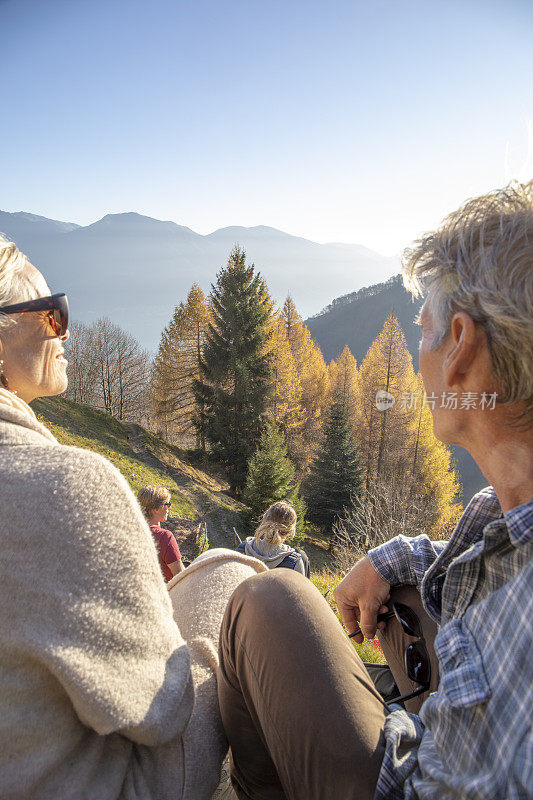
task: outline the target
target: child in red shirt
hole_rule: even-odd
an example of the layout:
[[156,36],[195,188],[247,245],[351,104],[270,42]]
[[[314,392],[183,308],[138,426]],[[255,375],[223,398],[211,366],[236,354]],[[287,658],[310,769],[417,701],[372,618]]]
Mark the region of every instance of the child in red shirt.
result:
[[169,491],[165,488],[148,485],[139,490],[137,497],[148,523],[157,546],[160,564],[165,580],[169,581],[172,577],[185,569],[182,560],[180,551],[174,536],[170,531],[160,527],[159,523],[166,521],[171,503]]

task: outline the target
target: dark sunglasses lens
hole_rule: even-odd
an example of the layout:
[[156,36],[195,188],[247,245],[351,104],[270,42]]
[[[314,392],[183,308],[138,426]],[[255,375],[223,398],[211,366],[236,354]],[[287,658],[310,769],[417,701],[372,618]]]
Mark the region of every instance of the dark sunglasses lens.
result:
[[68,328],[69,314],[68,305],[68,301],[66,295],[62,295],[56,299],[57,304],[57,308],[55,310],[56,317],[59,321],[60,327],[60,336],[64,336]]
[[405,654],[406,669],[408,677],[412,680],[420,684],[429,685],[431,677],[431,666],[429,656],[425,645],[421,642],[416,642],[408,645]]
[[405,631],[409,635],[415,637],[421,637],[422,633],[419,621],[417,615],[410,607],[398,602],[394,603],[394,610],[397,617]]

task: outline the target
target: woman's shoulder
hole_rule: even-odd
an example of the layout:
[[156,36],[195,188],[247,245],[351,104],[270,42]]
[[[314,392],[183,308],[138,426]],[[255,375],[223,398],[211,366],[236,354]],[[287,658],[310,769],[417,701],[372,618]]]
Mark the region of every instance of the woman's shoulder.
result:
[[304,549],[303,549],[299,547],[295,546],[291,548],[295,551],[295,552],[304,557],[307,558],[307,555]]
[[122,478],[121,474],[117,468],[106,458],[102,455],[94,451],[69,445],[60,445],[46,450],[46,459],[55,465],[60,464],[66,473],[83,473],[87,479],[96,478],[103,476],[114,479]]
[[102,501],[111,496],[115,498],[131,494],[131,490],[126,480],[115,466],[103,456],[90,450],[67,445],[58,445],[53,447],[41,448],[31,448],[31,453],[26,451],[25,460],[32,484],[42,484],[53,485],[56,497],[64,495],[86,497],[95,497]]

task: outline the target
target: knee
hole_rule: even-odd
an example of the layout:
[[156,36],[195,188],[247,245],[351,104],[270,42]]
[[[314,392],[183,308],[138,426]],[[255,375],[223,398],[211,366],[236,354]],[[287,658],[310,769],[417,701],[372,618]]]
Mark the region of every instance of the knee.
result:
[[256,625],[260,620],[281,621],[294,613],[295,609],[306,603],[308,598],[316,595],[317,591],[313,584],[301,574],[288,569],[276,569],[250,577],[243,581],[234,591],[228,604],[227,615],[235,619],[237,615],[253,619]]
[[290,599],[303,593],[310,589],[314,590],[313,584],[300,573],[286,569],[274,569],[267,572],[252,576],[243,582],[236,590],[234,594],[238,599],[246,600],[246,604],[264,607],[270,604],[277,605],[285,599]]
[[257,576],[261,580],[255,581],[248,581],[250,588],[259,595],[269,595],[274,591],[281,593],[292,593],[294,592],[299,593],[305,584],[310,582],[305,580],[304,576],[300,573],[290,569],[278,568],[280,569],[271,569]]

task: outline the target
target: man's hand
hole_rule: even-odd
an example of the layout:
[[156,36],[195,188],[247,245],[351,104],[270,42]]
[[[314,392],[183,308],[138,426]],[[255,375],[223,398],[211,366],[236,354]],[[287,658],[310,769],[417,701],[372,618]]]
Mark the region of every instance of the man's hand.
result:
[[385,622],[377,623],[377,615],[388,610],[384,604],[389,598],[390,584],[383,580],[374,568],[367,555],[354,566],[334,590],[334,596],[343,622],[350,634],[359,627],[363,632],[354,637],[356,642],[361,643],[365,637],[371,640],[375,635],[377,628],[383,629],[387,626]]

